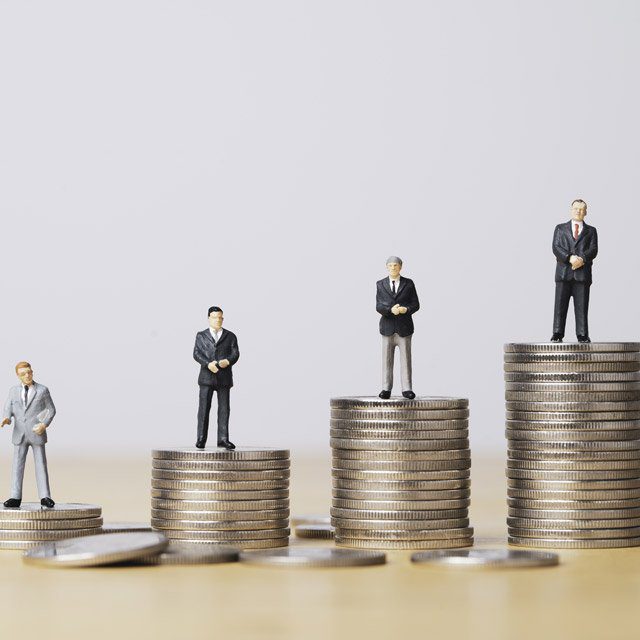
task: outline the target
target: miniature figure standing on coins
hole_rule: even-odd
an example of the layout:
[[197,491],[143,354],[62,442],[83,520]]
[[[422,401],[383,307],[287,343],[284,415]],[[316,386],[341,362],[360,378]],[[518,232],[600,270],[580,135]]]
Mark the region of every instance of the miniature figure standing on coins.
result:
[[414,329],[412,317],[420,308],[419,302],[413,280],[400,276],[403,262],[398,256],[390,256],[386,264],[389,275],[377,282],[376,309],[381,316],[379,326],[382,337],[382,390],[378,396],[383,399],[390,398],[393,385],[394,354],[397,346],[400,352],[402,395],[410,400],[415,398],[412,386],[411,342]]
[[214,390],[217,394],[217,445],[230,450],[235,449],[235,445],[229,441],[228,427],[230,411],[230,390],[233,385],[232,369],[239,358],[238,342],[234,333],[222,328],[224,318],[222,308],[213,305],[208,311],[209,327],[196,335],[193,357],[201,366],[198,382],[199,388],[199,406],[197,420],[197,436],[196,447],[203,449],[207,441],[211,406]]

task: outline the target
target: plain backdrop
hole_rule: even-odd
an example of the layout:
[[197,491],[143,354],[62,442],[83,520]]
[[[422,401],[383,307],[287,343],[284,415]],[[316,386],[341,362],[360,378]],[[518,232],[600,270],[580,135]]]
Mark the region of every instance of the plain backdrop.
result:
[[[225,309],[225,327],[237,333],[241,353],[232,394],[231,437],[236,443],[290,447],[297,451],[328,451],[328,399],[335,395],[376,394],[380,388],[380,341],[374,282],[385,275],[386,256],[397,253],[416,284],[422,307],[414,319],[414,387],[417,393],[469,397],[473,451],[502,451],[504,447],[503,342],[549,340],[552,327],[555,264],[550,245],[555,224],[568,220],[571,200],[580,196],[590,204],[587,221],[599,229],[600,253],[594,267],[590,320],[593,340],[638,340],[638,236],[640,3],[630,1],[392,1],[36,0],[0,1],[0,249],[2,276],[0,352],[0,396],[16,381],[13,365],[24,358],[32,362],[37,380],[49,387],[59,412],[50,430],[49,453],[145,455],[153,446],[194,444],[198,367],[191,357],[195,333],[207,326],[206,309],[214,303]],[[10,455],[10,432],[0,431],[1,448]],[[571,310],[566,335],[575,330]]]

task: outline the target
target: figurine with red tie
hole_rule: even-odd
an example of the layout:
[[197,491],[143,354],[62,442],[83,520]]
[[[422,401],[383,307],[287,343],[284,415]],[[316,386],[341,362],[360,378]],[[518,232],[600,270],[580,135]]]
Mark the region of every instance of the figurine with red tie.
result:
[[584,343],[590,342],[588,324],[588,312],[590,288],[592,281],[592,264],[598,253],[598,241],[596,228],[584,223],[587,212],[587,203],[580,199],[575,199],[571,206],[571,221],[556,225],[553,241],[553,252],[557,261],[555,277],[556,284],[554,318],[552,342],[563,342],[567,314],[570,299],[573,298],[577,340]]

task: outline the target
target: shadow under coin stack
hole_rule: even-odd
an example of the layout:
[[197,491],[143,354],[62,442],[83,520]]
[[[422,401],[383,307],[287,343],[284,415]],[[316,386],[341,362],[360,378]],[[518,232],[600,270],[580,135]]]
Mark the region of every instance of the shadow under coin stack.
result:
[[41,507],[39,503],[24,503],[18,508],[6,508],[0,504],[0,549],[26,550],[41,545],[46,542],[91,535],[102,534],[102,511],[100,506],[85,504],[58,504],[53,508],[49,509]]
[[470,454],[468,438],[468,400],[459,398],[418,397],[413,400],[398,398],[383,400],[376,397],[331,398],[331,442],[333,458],[333,497],[331,513],[337,545],[345,547],[392,549],[433,549],[465,547],[473,545],[473,529],[469,527],[468,513],[470,490]]
[[242,447],[230,451],[219,449],[169,449],[153,451],[151,525],[173,542],[223,544],[245,549],[269,548],[287,546],[289,534],[289,488],[290,458],[288,450]]
[[508,527],[510,544],[529,547],[564,548],[603,548],[640,546],[640,343],[505,344],[506,416],[506,434],[508,441]]

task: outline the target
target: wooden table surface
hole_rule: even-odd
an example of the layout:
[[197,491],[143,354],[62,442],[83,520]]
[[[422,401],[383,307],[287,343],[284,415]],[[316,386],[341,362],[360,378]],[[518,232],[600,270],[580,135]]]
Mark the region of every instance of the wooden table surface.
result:
[[[640,548],[624,550],[559,551],[562,565],[554,568],[492,571],[417,567],[410,564],[408,552],[388,552],[388,565],[353,569],[278,569],[236,564],[202,566],[81,569],[46,569],[23,565],[20,552],[0,551],[0,639],[51,639],[134,638],[235,640],[239,638],[301,639],[312,638],[479,638],[504,639],[551,638],[611,639],[640,637]],[[103,505],[105,521],[149,521],[150,458],[139,460],[51,460],[53,497],[60,501],[94,502]],[[502,547],[506,545],[504,459],[474,459],[471,515],[478,547]],[[292,454],[292,514],[328,513],[330,502],[330,458],[309,459]],[[25,500],[33,500],[33,470],[30,462],[25,476]],[[0,474],[8,487],[10,469],[8,461],[1,461]],[[319,544],[295,540],[292,544]]]

